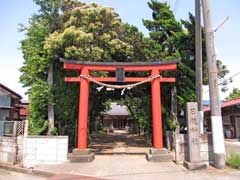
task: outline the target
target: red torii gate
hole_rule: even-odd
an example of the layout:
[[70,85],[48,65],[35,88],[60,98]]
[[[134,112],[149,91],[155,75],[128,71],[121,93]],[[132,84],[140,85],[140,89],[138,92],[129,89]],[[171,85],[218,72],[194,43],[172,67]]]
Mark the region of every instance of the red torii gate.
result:
[[[70,70],[74,70],[79,71],[81,75],[78,77],[65,77],[65,82],[80,82],[79,112],[78,119],[78,141],[77,148],[80,150],[87,150],[87,140],[88,118],[88,107],[89,91],[89,87],[90,83],[88,79],[82,77],[80,76],[85,76],[89,76],[90,71],[103,71],[116,72],[120,67],[123,71],[140,72],[150,72],[152,76],[159,76],[161,71],[176,70],[178,61],[172,61],[164,62],[160,61],[156,62],[102,62],[86,62],[70,60],[60,58],[60,61],[64,62],[64,69]],[[162,149],[163,147],[162,119],[161,104],[161,99],[160,82],[175,82],[175,78],[169,77],[158,77],[151,81],[152,107],[152,115],[153,137],[153,149]],[[93,80],[100,82],[117,82],[117,77],[92,77]],[[144,81],[148,79],[148,77],[126,77],[122,82],[140,82]]]

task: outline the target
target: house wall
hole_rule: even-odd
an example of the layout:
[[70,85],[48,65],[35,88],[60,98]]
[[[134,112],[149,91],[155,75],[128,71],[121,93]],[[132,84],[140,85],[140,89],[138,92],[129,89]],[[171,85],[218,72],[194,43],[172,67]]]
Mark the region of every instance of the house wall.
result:
[[230,125],[230,118],[227,114],[227,116],[222,116],[223,125],[225,126],[226,125]]
[[21,97],[20,95],[16,95],[16,93],[12,91],[5,87],[2,87],[1,83],[0,86],[0,121],[11,120],[19,120],[19,107],[15,105],[19,105],[20,103]]
[[228,128],[229,129],[231,125],[230,118],[230,116],[228,115],[224,115],[226,116],[222,116],[223,129],[223,133],[225,138],[229,138],[226,132]]
[[[230,138],[228,137],[226,132],[228,128],[229,129],[233,130],[234,127],[232,126],[236,126],[236,136],[232,137],[233,138],[240,138],[240,115],[239,110],[235,111],[226,111],[224,110],[226,109],[222,110],[222,117],[223,127],[223,131],[225,138]],[[211,123],[210,112],[209,114],[208,112],[204,114],[204,125],[209,127],[210,126],[211,128]],[[232,124],[231,122],[231,118],[235,119],[235,124]],[[207,128],[208,130],[210,129],[208,128]],[[210,132],[212,131],[207,131]]]
[[240,117],[237,117],[235,118],[236,124],[237,138],[240,139]]

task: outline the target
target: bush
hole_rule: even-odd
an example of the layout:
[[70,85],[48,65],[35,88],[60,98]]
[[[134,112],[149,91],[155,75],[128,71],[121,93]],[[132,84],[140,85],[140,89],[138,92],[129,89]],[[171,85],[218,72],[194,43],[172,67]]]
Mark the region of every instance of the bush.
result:
[[227,164],[232,167],[235,168],[240,169],[240,154],[238,153],[233,153],[228,157],[227,162]]
[[173,119],[169,119],[168,122],[169,127],[171,131],[175,131],[176,129],[176,124],[174,120]]

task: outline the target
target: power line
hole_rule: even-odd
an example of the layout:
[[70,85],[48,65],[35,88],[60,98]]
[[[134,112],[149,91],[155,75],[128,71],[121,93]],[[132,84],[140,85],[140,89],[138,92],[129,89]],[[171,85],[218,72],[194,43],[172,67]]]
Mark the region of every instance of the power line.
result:
[[234,77],[240,74],[240,72],[235,73],[233,76],[232,75],[229,79]]
[[221,26],[225,24],[225,23],[229,18],[229,16],[227,17],[221,21],[218,25],[214,30],[215,33]]
[[[240,72],[238,72],[236,73],[228,78],[228,79],[225,80],[225,83],[227,81],[231,81],[231,79],[234,79],[232,78],[240,74]],[[204,94],[209,92],[209,90],[207,90],[203,92]],[[222,85],[222,82],[218,84],[218,85]]]
[[[238,72],[236,73],[228,78],[229,79],[223,80],[224,82],[231,81],[233,78],[234,77],[240,74],[240,72]],[[221,82],[217,85],[222,85],[223,82]]]

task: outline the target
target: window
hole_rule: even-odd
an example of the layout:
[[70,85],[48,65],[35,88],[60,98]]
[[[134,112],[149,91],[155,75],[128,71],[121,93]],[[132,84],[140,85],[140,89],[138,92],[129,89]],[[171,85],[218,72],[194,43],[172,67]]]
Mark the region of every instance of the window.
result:
[[13,135],[14,131],[14,122],[12,121],[8,121],[10,122],[4,122],[4,135]]
[[0,106],[7,106],[7,107],[11,106],[11,97],[9,96],[0,96]]

